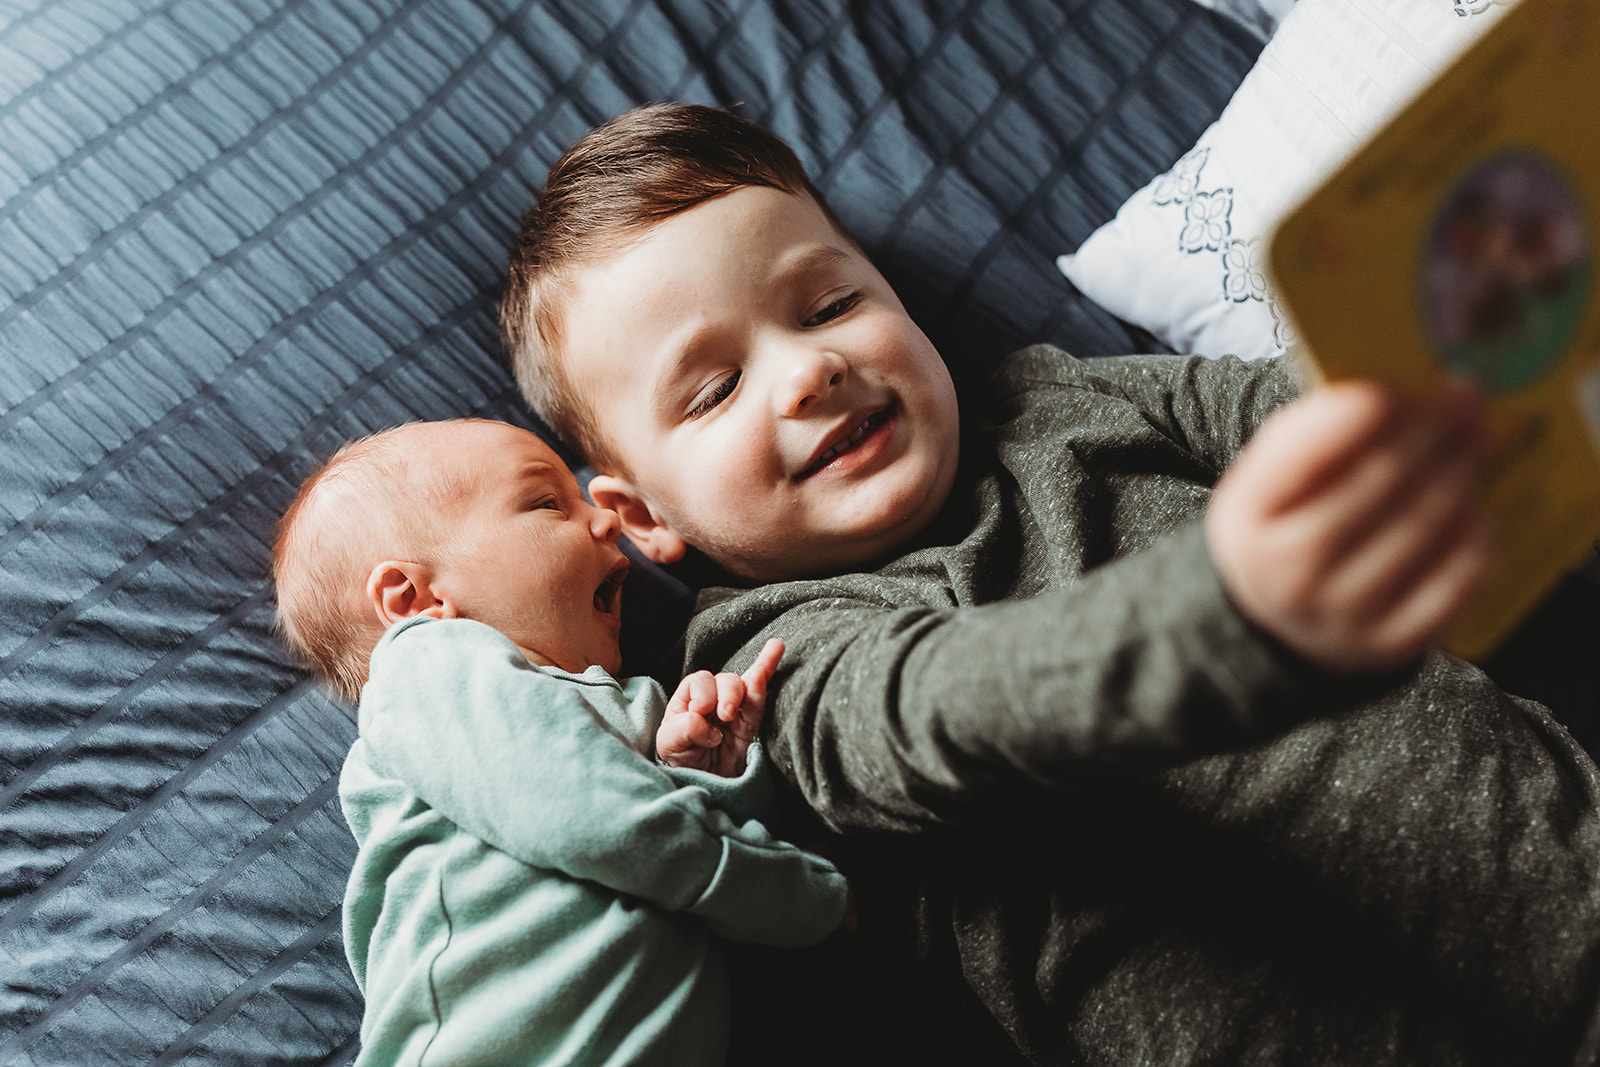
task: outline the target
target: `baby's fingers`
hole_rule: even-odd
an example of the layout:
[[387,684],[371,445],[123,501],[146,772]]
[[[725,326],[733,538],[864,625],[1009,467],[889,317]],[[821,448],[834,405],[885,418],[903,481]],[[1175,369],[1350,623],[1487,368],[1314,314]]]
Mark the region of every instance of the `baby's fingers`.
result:
[[697,716],[709,716],[714,714],[717,706],[717,681],[709,671],[702,670],[685,677],[680,683],[666,709],[668,715],[691,713]]
[[740,676],[732,673],[723,673],[716,676],[715,680],[717,692],[716,705],[716,716],[722,723],[733,724],[739,716],[740,710],[746,699],[746,684]]
[[683,713],[666,715],[656,734],[656,754],[663,762],[678,766],[695,766],[704,769],[706,764],[706,751],[721,744],[722,735],[716,726],[700,715]]
[[779,639],[774,638],[767,641],[751,666],[743,676],[749,700],[759,711],[764,709],[768,686],[785,651],[785,644]]

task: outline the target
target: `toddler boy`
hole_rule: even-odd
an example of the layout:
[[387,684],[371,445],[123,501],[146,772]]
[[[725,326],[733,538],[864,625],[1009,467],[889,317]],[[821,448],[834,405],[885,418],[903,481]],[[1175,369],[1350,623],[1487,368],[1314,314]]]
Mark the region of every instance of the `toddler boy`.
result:
[[1475,398],[1461,390],[1409,398],[1366,384],[1301,391],[1289,365],[1128,357],[1082,363],[1045,346],[1006,359],[963,437],[945,367],[779,140],[720,111],[670,105],[637,110],[585,136],[557,162],[512,251],[501,329],[524,395],[601,473],[590,487],[649,558],[670,563],[694,546],[748,586],[703,592],[686,640],[689,664],[735,663],[781,631],[790,657],[765,728],[775,765],[828,825],[850,835],[894,835],[913,857],[908,952],[953,964],[1013,1043],[1037,1063],[1505,1064],[1595,1062],[1600,1048],[1600,819],[1595,766],[1542,707],[1507,696],[1472,666],[1429,650],[1482,573],[1487,549],[1473,490],[1487,450]]
[[779,947],[815,943],[841,925],[845,883],[831,864],[772,837],[762,825],[772,799],[756,734],[782,644],[769,643],[744,675],[701,673],[685,679],[670,702],[649,678],[618,679],[621,587],[627,571],[614,514],[586,503],[565,464],[536,435],[500,422],[463,420],[403,426],[347,445],[306,482],[283,520],[273,552],[282,626],[289,640],[341,694],[359,697],[359,732],[340,777],[340,799],[360,847],[345,899],[344,945],[366,1000],[361,1063],[718,1064],[727,1052],[729,991],[715,935]]

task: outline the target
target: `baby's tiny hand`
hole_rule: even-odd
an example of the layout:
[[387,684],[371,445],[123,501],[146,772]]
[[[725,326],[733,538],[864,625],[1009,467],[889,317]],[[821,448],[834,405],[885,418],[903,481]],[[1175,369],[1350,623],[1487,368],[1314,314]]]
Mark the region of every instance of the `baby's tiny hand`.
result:
[[784,650],[782,641],[769,639],[753,665],[742,676],[727,672],[714,675],[702,670],[683,679],[668,705],[656,739],[657,753],[662,762],[672,766],[703,770],[726,777],[736,777],[744,772],[749,745],[756,740],[764,713],[768,686]]

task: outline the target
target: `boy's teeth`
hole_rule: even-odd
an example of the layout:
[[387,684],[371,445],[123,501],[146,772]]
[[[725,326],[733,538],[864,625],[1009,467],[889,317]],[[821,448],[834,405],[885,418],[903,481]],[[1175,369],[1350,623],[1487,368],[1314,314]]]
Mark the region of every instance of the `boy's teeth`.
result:
[[848,437],[825,452],[812,467],[820,468],[859,442],[871,429],[877,417],[873,415],[864,420]]

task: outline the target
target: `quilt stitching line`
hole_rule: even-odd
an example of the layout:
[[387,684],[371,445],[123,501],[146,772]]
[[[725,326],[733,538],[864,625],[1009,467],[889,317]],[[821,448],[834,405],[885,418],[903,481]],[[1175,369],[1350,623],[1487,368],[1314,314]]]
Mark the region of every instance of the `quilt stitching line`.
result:
[[[951,171],[951,166],[965,151],[1001,105],[1015,98],[1007,89],[1008,79],[996,75],[998,91],[974,120],[948,148],[941,161],[937,152],[928,151],[931,164],[920,180],[883,229],[880,243],[885,250],[894,249],[916,214],[926,205],[937,187]],[[969,25],[980,7],[980,3],[969,3],[941,30],[929,47],[918,55],[896,92],[884,92],[884,110],[891,103],[898,103],[901,91],[917,76],[923,74],[936,55],[942,56],[950,41]],[[912,111],[905,111],[906,125],[925,149],[934,139],[927,135],[925,127],[914,120]],[[1035,55],[1009,83],[1013,84],[1036,70],[1043,59]],[[1096,0],[1081,0],[1064,18],[1071,18]],[[875,111],[871,118],[876,121],[882,111]]]
[[263,722],[275,715],[278,709],[299,699],[308,691],[316,688],[315,681],[307,677],[299,680],[245,718],[215,741],[203,754],[187,763],[156,790],[133,807],[93,842],[31,892],[17,899],[0,919],[0,938],[8,937],[29,919],[46,898],[73,882],[99,857],[133,833],[150,813],[162,807],[198,776],[235,748]]
[[[142,224],[165,213],[180,196],[194,188],[223,167],[245,159],[245,153],[313,105],[338,86],[402,25],[398,19],[386,23],[354,52],[284,108],[274,110],[271,116],[193,171],[174,181],[169,188],[101,233],[69,263],[0,310],[0,332],[10,325],[17,317],[81,275],[105,253]],[[0,224],[10,221],[25,205],[19,203],[30,188],[52,188],[55,181],[43,186],[43,175],[0,207]],[[188,282],[213,275],[219,268],[217,260],[212,260]],[[119,129],[114,127],[74,152],[74,157],[85,155],[88,148]],[[321,200],[321,187],[295,204]],[[406,0],[406,7],[417,7],[423,0]],[[142,116],[143,107],[127,117]],[[45,175],[63,169],[61,163]],[[243,248],[243,241],[229,252]]]
[[[712,75],[723,73],[712,62],[742,29],[743,22],[750,12],[758,7],[760,0],[748,0],[725,20],[709,41],[703,43],[697,39],[670,5],[661,5],[658,9],[661,14],[674,28],[677,39],[689,54],[691,61],[669,94],[669,99],[680,99],[691,82],[697,77],[705,77],[709,82]],[[733,97],[725,88],[713,84],[713,95],[725,99]]]
[[299,962],[313,950],[331,937],[336,937],[340,934],[341,907],[335,907],[305,934],[283,950],[271,961],[239,985],[175,1040],[153,1061],[151,1067],[168,1067],[203,1041],[208,1034],[219,1027],[249,999]]
[[51,745],[10,778],[0,789],[0,812],[6,811],[22,797],[40,777],[64,761],[96,731],[108,723],[146,692],[169,676],[178,664],[208,647],[213,639],[225,633],[271,601],[271,587],[265,586],[252,592],[227,611],[216,616],[208,625],[188,635],[184,641],[151,664],[136,677],[120,686],[112,697],[93,712],[63,731]]
[[421,346],[431,344],[488,308],[497,293],[485,289],[410,343],[390,353],[384,361],[354,380],[320,416],[308,422],[284,447],[249,474],[235,481],[228,490],[203,506],[100,581],[92,591],[79,594],[12,651],[0,659],[0,674],[9,674],[35,653],[57,639],[63,629],[90,608],[96,606],[148,566],[217,518],[242,499],[254,494],[268,479],[281,473],[293,456],[293,445],[308,440],[328,422],[342,415],[342,406],[399,371]]
[[224,887],[309,819],[337,800],[338,774],[334,774],[305,797],[270,823],[202,883],[171,903],[110,954],[95,964],[70,987],[54,998],[44,1010],[0,1044],[0,1058],[18,1051],[51,1030],[58,1017],[103,985],[108,977],[175,928],[194,911],[221,893]]
[[[171,12],[183,0],[166,0],[158,6],[141,12],[133,18],[105,32],[104,36],[82,51],[72,55],[58,67],[42,70],[38,80],[25,86],[11,98],[0,103],[0,123],[12,116],[21,104],[38,96],[45,87],[74,73],[112,46],[124,42],[139,27]],[[0,38],[0,47],[5,45],[4,38]]]
[[[971,301],[978,280],[995,258],[1008,235],[1024,234],[1028,231],[1020,223],[1035,210],[1067,168],[1069,159],[1076,159],[1090,139],[1101,130],[1165,54],[1163,48],[1155,48],[1148,53],[1074,140],[1062,150],[1030,194],[1012,211],[1007,213],[991,238],[971,261],[949,298],[951,304],[961,306]],[[1200,18],[1202,10],[1197,4],[1191,6],[1162,39],[1163,45],[1178,37]]]
[[[473,206],[480,193],[500,175],[496,169],[473,181],[384,246],[365,257],[363,263],[258,338],[206,384],[169,410],[162,418],[111,451],[43,505],[0,534],[0,556],[10,551],[18,539],[41,527],[62,504],[82,493],[72,486],[91,485],[106,473],[101,468],[115,467],[140,443],[167,431],[177,413],[193,410],[202,394],[216,394],[219,385],[246,372],[269,344],[283,339],[318,313],[454,219],[463,209]],[[52,381],[0,416],[0,435],[10,430],[11,426],[143,339],[161,346],[154,328],[204,288],[202,280],[275,236],[300,214],[285,212],[240,245],[208,264],[207,271],[184,282],[170,296],[137,323],[67,373]],[[297,206],[308,212],[343,184],[329,182]],[[412,129],[399,127],[362,158],[387,149]],[[521,146],[514,144],[496,160],[500,162]],[[419,110],[415,117],[420,123],[431,113]],[[359,317],[359,308],[340,302]]]
[[[270,17],[255,25],[225,50],[209,57],[180,78],[163,87],[153,96],[140,102],[125,115],[90,137],[68,154],[58,158],[50,168],[33,177],[0,206],[0,223],[11,221],[40,194],[57,186],[61,178],[76,171],[86,159],[126,134],[130,126],[150,118],[156,108],[189,93],[193,82],[235,60],[261,42],[274,40],[268,34],[303,6],[306,0],[292,0]],[[31,99],[30,91],[19,95],[20,103]],[[340,73],[342,64],[327,76]],[[232,145],[216,158],[224,158]],[[375,34],[373,40],[388,34]]]

